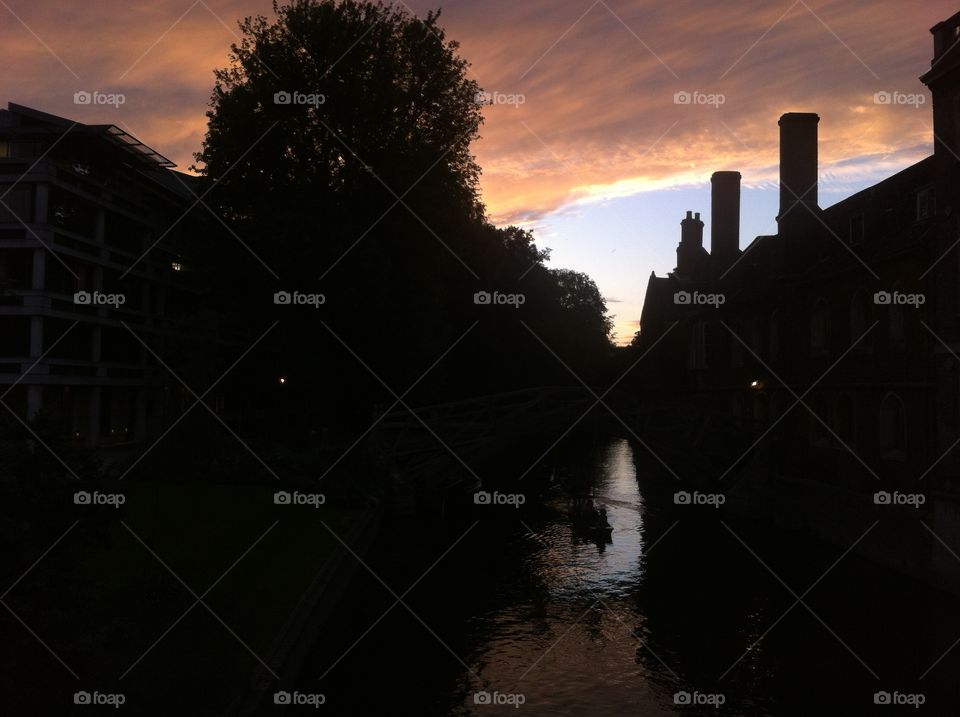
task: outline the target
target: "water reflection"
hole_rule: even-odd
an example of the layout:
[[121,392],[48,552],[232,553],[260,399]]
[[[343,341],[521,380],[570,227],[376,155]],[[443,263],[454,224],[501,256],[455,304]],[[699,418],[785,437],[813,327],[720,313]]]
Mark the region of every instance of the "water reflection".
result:
[[[461,705],[467,714],[477,709],[472,692],[483,690],[525,694],[528,706],[542,714],[672,714],[663,708],[666,696],[646,678],[649,668],[637,662],[638,622],[632,601],[643,556],[643,502],[638,487],[631,445],[622,439],[605,446],[597,460],[591,455],[592,480],[580,482],[579,462],[555,468],[545,506],[555,514],[534,527],[525,521],[527,549],[524,570],[538,577],[542,590],[534,600],[508,605],[482,618],[489,632],[485,643],[474,657],[479,677]],[[577,514],[584,502],[602,514],[610,530],[585,529]]]
[[[606,447],[595,467],[595,480],[582,485],[563,467],[554,470],[545,505],[557,513],[557,517],[536,528],[528,525],[533,548],[527,560],[527,569],[533,574],[540,575],[552,596],[563,599],[571,594],[595,593],[598,598],[622,597],[628,594],[642,560],[643,506],[637,483],[632,450],[628,441],[617,441]],[[595,517],[584,504],[601,515]]]
[[[335,621],[307,674],[311,688],[323,674],[328,714],[357,715],[398,712],[397,694],[415,701],[418,716],[520,714],[510,705],[476,704],[477,695],[524,696],[522,713],[538,715],[745,715],[871,714],[876,689],[924,690],[939,707],[960,703],[951,675],[960,669],[960,647],[921,681],[916,678],[960,636],[960,625],[952,599],[848,556],[831,569],[843,551],[794,535],[709,514],[679,513],[670,498],[677,485],[651,477],[644,456],[623,439],[572,441],[561,447],[523,489],[529,499],[523,509],[476,507],[462,521],[396,517],[386,524],[370,565],[405,601],[400,607],[375,579],[361,580],[348,614]],[[676,692],[723,693],[726,703],[721,708],[675,705]],[[795,599],[814,586],[801,605]]]

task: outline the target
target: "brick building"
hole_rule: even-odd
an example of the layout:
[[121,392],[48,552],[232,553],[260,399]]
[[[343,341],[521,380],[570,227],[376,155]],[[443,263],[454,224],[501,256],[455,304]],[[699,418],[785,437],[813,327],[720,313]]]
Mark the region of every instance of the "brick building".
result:
[[[946,496],[958,493],[960,421],[960,248],[960,114],[960,13],[932,28],[935,50],[930,70],[921,77],[933,95],[934,154],[827,209],[818,206],[818,115],[788,112],[780,118],[780,202],[777,234],[757,237],[743,249],[739,249],[740,173],[716,172],[712,178],[711,252],[703,247],[703,221],[690,211],[682,221],[676,269],[664,277],[650,276],[641,320],[640,347],[650,346],[676,323],[650,357],[651,389],[688,408],[726,417],[757,437],[769,429],[773,471],[860,492],[877,490],[877,478],[892,488],[918,485]],[[960,544],[960,510],[942,501],[938,507],[953,516],[944,529]]]

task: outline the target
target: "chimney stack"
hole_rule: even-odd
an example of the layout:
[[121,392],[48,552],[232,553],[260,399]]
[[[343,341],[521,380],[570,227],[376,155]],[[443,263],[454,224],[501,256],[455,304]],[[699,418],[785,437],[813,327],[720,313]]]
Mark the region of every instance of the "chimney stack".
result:
[[777,219],[778,223],[788,211],[791,216],[807,214],[807,210],[796,205],[799,201],[815,209],[818,205],[818,140],[817,127],[820,117],[814,113],[786,113],[779,119],[780,133],[780,207]]
[[691,276],[698,272],[703,244],[703,230],[704,224],[700,218],[700,214],[687,211],[686,216],[681,222],[681,239],[677,249],[677,273],[683,276]]
[[942,54],[956,43],[960,36],[960,13],[957,13],[950,18],[935,25],[930,31],[934,37],[934,57],[931,64],[935,64]]
[[934,153],[937,158],[937,173],[949,195],[938,198],[938,205],[957,207],[960,196],[960,169],[955,159],[960,148],[960,103],[957,90],[959,73],[957,59],[960,55],[960,11],[951,17],[937,24],[930,30],[934,40],[934,54],[929,71],[920,78],[932,94]]
[[681,245],[688,247],[698,249],[703,247],[703,223],[700,218],[700,213],[698,212],[694,215],[691,211],[687,211],[686,216],[681,222]]
[[739,254],[740,210],[740,193],[741,173],[734,171],[718,171],[711,176],[711,212],[712,221],[711,232],[711,256],[719,275],[726,271]]

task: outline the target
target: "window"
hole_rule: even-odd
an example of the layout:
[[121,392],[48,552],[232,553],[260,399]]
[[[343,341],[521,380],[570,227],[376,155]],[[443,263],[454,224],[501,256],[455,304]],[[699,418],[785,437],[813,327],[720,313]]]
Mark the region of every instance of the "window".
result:
[[0,194],[3,198],[3,205],[0,205],[0,223],[19,223],[18,219],[27,222],[32,221],[32,189],[28,186],[9,187],[5,185],[0,185]]
[[811,351],[814,356],[819,356],[826,355],[829,350],[829,306],[825,299],[819,299],[814,306],[811,321]]
[[744,403],[742,395],[735,393],[731,395],[731,413],[734,418],[739,419],[743,417],[744,413]]
[[734,321],[730,328],[732,334],[729,336],[730,346],[730,358],[732,367],[737,368],[744,366],[744,347],[742,341],[742,327],[739,321]]
[[705,322],[699,321],[691,327],[688,363],[688,367],[692,369],[699,369],[706,368],[708,364],[708,337],[707,326]]
[[849,394],[844,393],[838,397],[835,408],[835,429],[837,437],[846,446],[851,447],[855,445],[855,405],[853,400]]
[[769,397],[764,393],[757,393],[753,399],[753,408],[754,430],[755,434],[760,434],[765,427],[769,420]]
[[825,424],[828,414],[828,410],[826,401],[823,395],[813,396],[813,400],[809,403],[808,416],[810,429],[809,440],[812,445],[820,447],[826,447],[830,445],[831,436]]
[[918,221],[932,217],[935,213],[935,189],[931,187],[918,191],[917,196],[917,209],[916,218]]
[[871,326],[871,300],[866,290],[861,288],[855,293],[851,303],[850,316],[850,342],[852,346],[855,342],[858,349],[868,348],[871,344],[869,330]]
[[41,146],[39,142],[35,141],[0,141],[0,159],[15,158],[19,159],[36,157],[40,155],[41,151]]
[[[903,305],[892,303],[887,306],[888,316],[888,332],[891,351],[900,352],[904,351],[906,343],[905,338],[905,310]],[[898,283],[894,288],[895,292],[903,291]]]
[[760,318],[758,317],[753,320],[752,325],[751,348],[754,355],[758,357],[763,355],[764,337],[763,332],[764,328]]
[[779,314],[776,310],[770,315],[769,326],[769,356],[772,360],[778,358],[779,350]]
[[952,149],[954,153],[957,151],[958,144],[960,144],[960,94],[955,94],[954,99],[953,115],[954,129],[953,145]]
[[896,394],[888,393],[881,403],[879,434],[881,452],[886,458],[902,458],[905,450],[905,410],[901,399]]
[[849,221],[849,244],[857,244],[863,241],[864,237],[864,215],[861,213],[851,217]]

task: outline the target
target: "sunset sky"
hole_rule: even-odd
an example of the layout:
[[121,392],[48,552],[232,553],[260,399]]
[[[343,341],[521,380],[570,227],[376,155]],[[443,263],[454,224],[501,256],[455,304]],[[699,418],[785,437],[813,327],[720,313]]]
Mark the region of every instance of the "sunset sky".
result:
[[[931,99],[917,78],[929,66],[933,43],[928,29],[958,10],[947,0],[795,0],[717,3],[635,0],[449,1],[442,4],[417,0],[407,6],[419,16],[439,6],[448,37],[459,41],[474,78],[488,92],[522,96],[523,103],[490,105],[475,151],[483,171],[483,197],[493,221],[533,227],[539,243],[552,249],[552,265],[589,272],[608,299],[621,343],[633,337],[650,270],[662,275],[674,267],[680,220],[687,209],[701,212],[710,230],[709,174],[732,168],[743,173],[741,248],[756,235],[775,232],[779,115],[787,111],[811,111],[820,114],[820,204],[824,207],[932,153]],[[162,0],[136,5],[105,0],[36,2],[0,0],[0,29],[6,66],[1,101],[12,101],[84,122],[117,124],[186,169],[201,142],[214,68],[225,66],[230,42],[237,40],[237,20],[248,15],[272,15],[270,0]],[[75,91],[122,93],[127,101],[119,107],[74,105]],[[721,96],[722,104],[675,104],[677,92]],[[914,104],[875,104],[876,92],[922,95]]]

